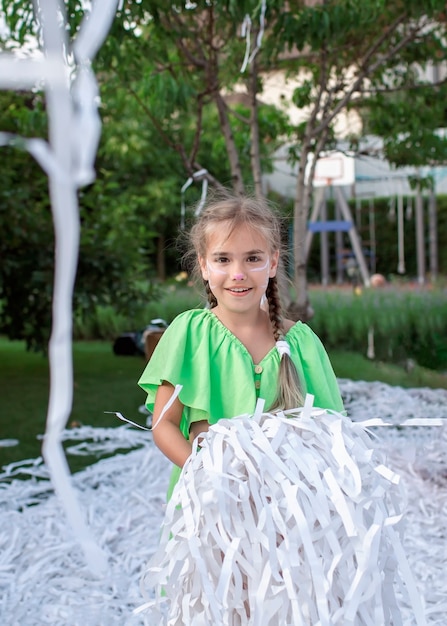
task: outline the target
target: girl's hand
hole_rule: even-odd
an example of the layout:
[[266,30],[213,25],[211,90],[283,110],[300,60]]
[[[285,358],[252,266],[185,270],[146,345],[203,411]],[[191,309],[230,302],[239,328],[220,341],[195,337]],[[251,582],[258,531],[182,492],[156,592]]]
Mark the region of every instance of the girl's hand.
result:
[[[200,420],[202,421],[193,422],[190,427],[190,442],[192,443],[200,433],[207,432],[209,428],[209,423],[205,420]],[[198,441],[199,445],[200,445],[200,440]]]

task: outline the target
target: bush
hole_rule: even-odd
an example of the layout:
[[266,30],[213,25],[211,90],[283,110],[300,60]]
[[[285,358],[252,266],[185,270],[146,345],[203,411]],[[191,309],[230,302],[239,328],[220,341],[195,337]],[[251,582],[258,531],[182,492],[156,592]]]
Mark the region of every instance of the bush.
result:
[[161,288],[152,286],[146,290],[144,295],[140,294],[138,303],[134,305],[133,310],[126,315],[123,311],[118,311],[112,304],[104,305],[97,305],[94,310],[87,313],[78,311],[74,314],[74,338],[78,340],[85,339],[91,340],[98,339],[113,340],[122,333],[141,330],[148,326],[152,319],[161,318],[169,323],[180,313],[188,309],[203,306],[203,302],[195,289],[187,286],[177,288],[173,285]]

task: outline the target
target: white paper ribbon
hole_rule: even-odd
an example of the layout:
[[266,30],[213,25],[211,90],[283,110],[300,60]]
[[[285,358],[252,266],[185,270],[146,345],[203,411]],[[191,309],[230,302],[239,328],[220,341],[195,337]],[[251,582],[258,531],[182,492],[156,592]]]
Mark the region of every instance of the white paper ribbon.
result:
[[289,356],[290,356],[290,347],[287,341],[284,340],[280,340],[276,342],[276,347],[279,353],[280,357],[281,357],[285,354]]
[[176,385],[172,394],[170,398],[163,408],[158,418],[154,424],[152,426],[152,430],[156,430],[155,429],[161,421],[166,413],[172,405],[179,394],[183,387],[182,385]]
[[246,38],[246,48],[244,57],[240,72],[244,73],[247,67],[254,59],[261,46],[265,28],[265,16],[267,4],[265,0],[261,0],[261,9],[259,21],[259,31],[257,36],[255,48],[250,53],[251,45],[251,34],[252,22],[249,14],[245,15],[241,28],[241,36]]
[[301,418],[305,419],[309,419],[311,416],[313,408],[314,396],[313,394],[306,393],[304,402],[301,413]]
[[184,229],[185,225],[186,206],[185,203],[185,193],[191,184],[196,180],[202,180],[202,189],[200,202],[198,204],[195,211],[196,218],[200,213],[205,203],[207,194],[208,186],[208,180],[206,176],[209,170],[202,168],[196,172],[190,177],[187,180],[184,184],[181,189],[181,229]]
[[112,414],[122,421],[123,421],[139,429],[147,431],[151,431],[152,429],[141,425],[125,417],[121,412],[109,411],[104,411],[104,413],[108,414]]
[[[56,243],[54,289],[52,315],[52,329],[49,347],[50,371],[50,393],[45,435],[43,441],[42,452],[56,492],[93,572],[103,574],[107,567],[107,556],[96,543],[86,522],[70,479],[70,472],[61,443],[62,433],[72,408],[73,386],[72,361],[72,297],[78,259],[80,224],[76,187],[94,180],[94,163],[100,131],[100,122],[97,110],[99,103],[96,81],[91,68],[91,59],[103,42],[115,15],[117,0],[95,0],[84,17],[73,45],[74,63],[67,36],[68,30],[64,3],[59,0],[46,0],[35,4],[35,14],[42,37],[44,55],[38,58],[22,60],[10,56],[0,59],[0,87],[30,88],[42,82],[45,89],[48,117],[48,141],[37,139],[22,139],[6,134],[0,134],[0,143],[21,143],[33,155],[48,175]],[[71,75],[77,77],[70,83]]]
[[426,625],[421,603],[406,560],[400,537],[404,494],[394,472],[387,471],[382,454],[371,447],[371,439],[366,429],[342,415],[316,410],[297,410],[286,415],[266,413],[221,420],[204,434],[202,449],[193,453],[186,463],[167,508],[159,549],[149,564],[142,581],[144,593],[150,593],[148,623],[156,623],[156,617],[164,615],[159,624],[256,624],[260,626],[276,626],[280,624],[319,624],[326,626],[354,626],[360,623],[402,626],[399,605],[401,595],[412,608],[416,625]]

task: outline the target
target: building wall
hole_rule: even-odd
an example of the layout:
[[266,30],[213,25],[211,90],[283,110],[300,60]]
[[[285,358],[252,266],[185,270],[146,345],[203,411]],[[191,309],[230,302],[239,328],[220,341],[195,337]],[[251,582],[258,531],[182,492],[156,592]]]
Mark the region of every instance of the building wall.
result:
[[[417,174],[417,169],[412,167],[398,168],[392,168],[388,162],[378,156],[356,156],[354,160],[355,181],[353,185],[343,186],[344,195],[348,198],[356,197],[360,198],[383,197],[402,195],[411,196],[415,194],[408,181],[409,177]],[[266,174],[263,178],[264,188],[266,192],[270,190],[290,198],[295,197],[296,180],[298,168],[297,164],[292,167],[287,161],[287,147],[283,146],[276,153],[274,163],[274,171],[270,174]],[[432,175],[435,180],[436,194],[447,194],[447,167],[427,167],[418,169],[423,176]],[[379,139],[369,138],[369,140],[379,143]],[[340,149],[347,147],[341,142]]]

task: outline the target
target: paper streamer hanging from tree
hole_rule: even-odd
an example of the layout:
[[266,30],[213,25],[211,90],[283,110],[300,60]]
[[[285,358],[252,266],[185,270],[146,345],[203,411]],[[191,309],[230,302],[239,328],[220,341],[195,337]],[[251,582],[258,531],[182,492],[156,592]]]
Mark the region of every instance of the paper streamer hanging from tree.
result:
[[[61,442],[61,434],[71,413],[73,393],[72,347],[72,299],[78,256],[80,231],[77,188],[95,180],[94,164],[100,133],[100,121],[98,113],[99,93],[91,62],[106,36],[116,12],[117,0],[96,0],[86,13],[71,49],[67,39],[65,4],[56,0],[35,3],[35,16],[41,33],[43,57],[22,59],[9,54],[0,61],[0,89],[30,89],[42,83],[46,94],[49,134],[48,141],[31,138],[21,138],[4,133],[0,135],[0,144],[19,144],[28,150],[37,160],[48,176],[55,235],[55,271],[52,316],[52,330],[49,346],[50,368],[50,389],[46,428],[42,450],[53,484],[92,571],[101,574],[107,567],[106,555],[97,544],[91,534],[71,483],[70,473]],[[74,60],[69,64],[70,51]]]

